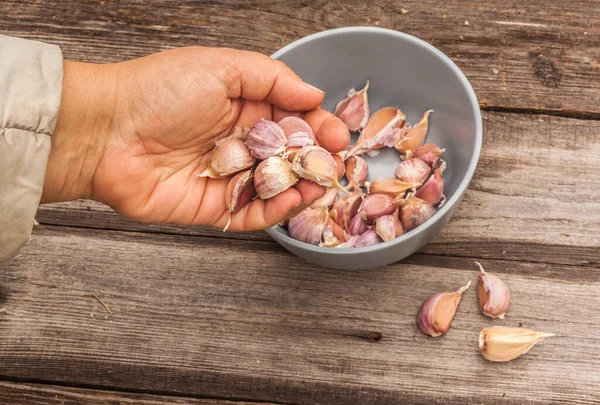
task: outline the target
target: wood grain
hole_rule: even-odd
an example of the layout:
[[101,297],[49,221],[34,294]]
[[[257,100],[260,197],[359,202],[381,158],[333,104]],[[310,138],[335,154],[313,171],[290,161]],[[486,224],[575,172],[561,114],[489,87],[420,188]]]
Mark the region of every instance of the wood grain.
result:
[[[235,401],[236,402],[214,399],[199,399],[187,397],[180,397],[117,392],[113,391],[86,389],[57,386],[8,382],[0,382],[0,403],[14,405],[125,405],[129,404],[142,405],[257,405],[253,402]],[[269,403],[261,402],[261,404],[274,405]]]
[[236,0],[218,1],[172,0],[137,1],[69,0],[58,2],[47,0],[3,1],[0,19],[0,33],[53,42],[61,46],[67,58],[102,63],[120,61],[176,47],[195,45],[235,47],[270,54],[284,45],[309,34],[337,27],[364,25],[389,28],[412,34],[433,44],[451,57],[464,71],[473,84],[483,106],[490,108],[510,108],[600,118],[600,13],[595,12],[599,4],[593,0],[565,2],[542,0],[531,2],[508,0],[500,4],[473,0],[440,2],[431,0],[390,1],[380,0],[368,2],[335,0],[293,1],[254,1]]
[[[297,260],[272,243],[71,228],[40,226],[21,257],[0,275],[2,289],[0,351],[0,369],[5,378],[26,379],[118,389],[286,403],[344,404],[353,403],[387,404],[391,403],[582,404],[600,403],[600,312],[592,310],[600,305],[598,267],[574,273],[574,266],[484,261],[486,268],[505,279],[514,296],[505,321],[490,321],[479,313],[473,288],[465,296],[450,332],[444,338],[428,339],[415,328],[415,315],[421,302],[434,292],[453,290],[477,275],[472,259],[413,256],[409,262],[371,271],[341,271],[317,268]],[[481,327],[504,324],[557,333],[558,337],[542,342],[523,358],[507,364],[490,364],[479,355],[476,342]],[[113,311],[112,317],[92,295],[97,294]],[[368,341],[377,331],[384,336],[377,344]]]
[[[454,256],[598,266],[600,262],[600,234],[600,203],[597,198],[600,187],[600,122],[540,115],[507,114],[486,112],[484,116],[484,143],[478,168],[466,196],[451,221],[441,234],[421,251],[429,254]],[[239,234],[201,227],[186,227],[170,225],[150,225],[134,223],[120,217],[107,207],[89,200],[62,204],[43,205],[38,212],[38,222],[50,224],[183,234],[212,237],[270,241],[266,234],[258,232]]]

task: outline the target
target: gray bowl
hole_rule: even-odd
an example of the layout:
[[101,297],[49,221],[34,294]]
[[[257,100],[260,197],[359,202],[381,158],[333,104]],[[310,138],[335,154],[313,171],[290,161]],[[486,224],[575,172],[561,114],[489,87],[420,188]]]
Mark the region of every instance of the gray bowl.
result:
[[[362,88],[366,81],[370,80],[369,99],[372,112],[386,106],[396,106],[406,114],[408,123],[416,124],[427,109],[435,110],[430,116],[427,143],[435,143],[447,150],[443,156],[448,165],[444,174],[447,202],[432,218],[419,227],[391,241],[368,247],[351,249],[324,248],[307,244],[290,238],[286,230],[278,226],[267,230],[268,234],[290,252],[310,262],[326,267],[341,269],[363,269],[379,267],[398,261],[417,251],[433,239],[447,223],[460,202],[470,182],[478,161],[482,140],[482,123],[477,98],[467,79],[457,66],[443,53],[427,43],[412,36],[391,30],[367,27],[350,27],[321,32],[293,42],[271,56],[282,61],[306,81],[326,91],[326,97],[322,107],[332,112],[338,101],[342,99],[350,88]],[[380,177],[391,177],[400,161],[399,153],[393,149],[386,149],[376,158],[368,158],[371,180]]]

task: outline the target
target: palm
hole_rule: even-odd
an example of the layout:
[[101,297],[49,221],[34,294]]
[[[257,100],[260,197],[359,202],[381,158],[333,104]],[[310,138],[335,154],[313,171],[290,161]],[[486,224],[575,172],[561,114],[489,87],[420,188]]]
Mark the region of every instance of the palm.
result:
[[[250,126],[260,118],[272,118],[272,105],[266,101],[243,101],[242,90],[237,91],[235,80],[231,78],[227,62],[219,51],[188,48],[155,55],[131,62],[122,70],[130,86],[121,92],[125,95],[117,102],[118,125],[105,148],[93,179],[93,192],[100,190],[94,197],[110,205],[121,214],[136,220],[151,222],[167,222],[187,224],[209,224],[223,226],[228,217],[224,195],[227,180],[200,179],[195,176],[204,170],[215,140],[227,135],[235,125]],[[280,219],[291,207],[299,202],[299,195],[290,193],[279,196],[279,201],[255,201],[238,214],[239,218],[231,224],[234,230],[263,228]],[[223,67],[216,70],[215,65]]]

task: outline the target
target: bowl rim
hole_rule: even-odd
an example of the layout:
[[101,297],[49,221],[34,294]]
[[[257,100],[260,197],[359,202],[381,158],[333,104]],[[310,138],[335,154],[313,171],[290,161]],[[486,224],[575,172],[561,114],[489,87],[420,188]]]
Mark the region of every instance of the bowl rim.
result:
[[427,50],[435,55],[443,63],[455,73],[466,90],[475,116],[475,144],[473,154],[465,175],[459,184],[455,193],[442,207],[437,209],[432,218],[420,226],[392,240],[374,245],[358,248],[327,248],[298,241],[278,231],[279,225],[265,230],[274,239],[281,239],[297,248],[316,253],[331,255],[359,255],[367,252],[371,252],[395,246],[424,233],[444,217],[460,200],[466,191],[474,173],[479,160],[482,144],[482,119],[481,112],[476,94],[467,78],[460,68],[443,52],[427,42],[416,37],[399,31],[384,28],[355,26],[339,28],[322,31],[302,38],[287,45],[272,54],[270,58],[277,59],[286,53],[303,44],[326,37],[348,33],[374,33],[390,35],[402,40],[410,42]]

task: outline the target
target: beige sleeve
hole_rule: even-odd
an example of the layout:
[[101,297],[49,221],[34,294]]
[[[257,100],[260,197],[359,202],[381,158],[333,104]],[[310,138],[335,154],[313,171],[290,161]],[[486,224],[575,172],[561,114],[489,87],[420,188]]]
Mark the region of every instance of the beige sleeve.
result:
[[61,100],[63,73],[63,60],[61,51],[57,46],[0,35],[0,268],[8,265],[24,244],[29,240],[36,212],[40,201],[51,143],[50,137],[55,128]]

